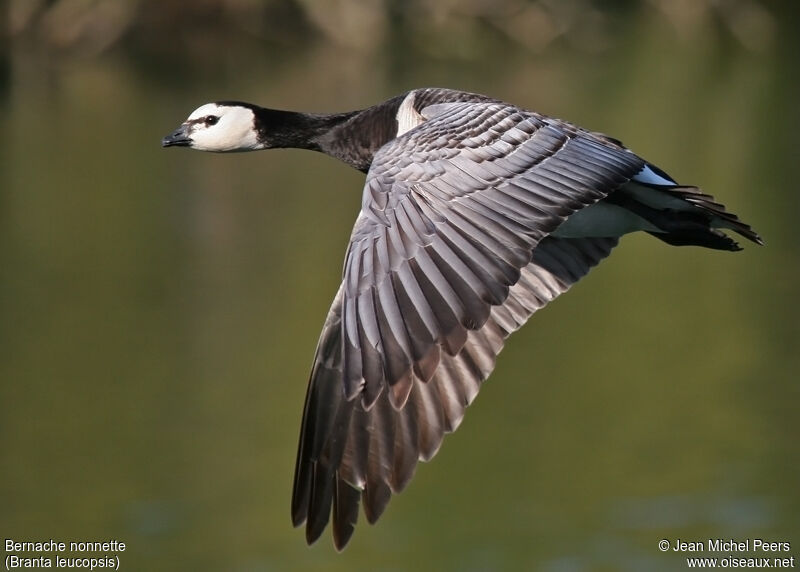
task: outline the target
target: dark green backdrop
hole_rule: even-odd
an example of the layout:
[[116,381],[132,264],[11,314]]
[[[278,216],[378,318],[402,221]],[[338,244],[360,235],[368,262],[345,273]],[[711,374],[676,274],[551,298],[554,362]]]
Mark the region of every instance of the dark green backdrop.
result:
[[[101,1],[90,4],[17,0],[8,4],[0,99],[0,535],[17,540],[121,540],[121,570],[684,570],[682,556],[658,551],[659,539],[756,538],[792,542],[792,554],[800,558],[800,415],[800,242],[798,238],[798,22],[793,3],[721,2],[385,2]],[[236,98],[280,108],[333,111],[364,107],[410,88],[432,85],[482,92],[613,135],[684,182],[701,185],[762,233],[768,245],[734,253],[669,247],[645,235],[626,238],[610,258],[513,337],[462,425],[373,528],[362,522],[346,552],[337,556],[327,535],[311,549],[289,522],[291,478],[307,375],[318,334],[337,285],[351,226],[359,208],[363,176],[321,155],[293,150],[222,156],[160,149],[159,139],[205,101]]]

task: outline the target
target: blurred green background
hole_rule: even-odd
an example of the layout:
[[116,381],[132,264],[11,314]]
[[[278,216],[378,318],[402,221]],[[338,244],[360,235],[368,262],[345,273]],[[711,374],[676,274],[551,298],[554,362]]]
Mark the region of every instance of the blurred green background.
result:
[[[312,0],[11,0],[4,5],[0,73],[0,535],[17,540],[121,540],[129,547],[120,557],[123,570],[548,570],[684,570],[679,554],[658,552],[658,539],[756,538],[792,542],[792,555],[800,559],[800,241],[797,236],[800,51],[798,3],[745,0],[556,1]],[[514,336],[462,425],[373,528],[362,521],[347,551],[335,554],[328,533],[310,549],[288,520],[292,472],[307,377],[319,330],[339,280],[346,242],[359,207],[363,176],[324,156],[294,150],[223,156],[161,149],[159,141],[202,102],[236,98],[280,108],[335,112],[369,106],[409,88],[440,85],[484,93],[615,136],[683,182],[699,184],[762,233],[768,245],[733,253],[667,246],[646,235],[627,237],[608,260]]]

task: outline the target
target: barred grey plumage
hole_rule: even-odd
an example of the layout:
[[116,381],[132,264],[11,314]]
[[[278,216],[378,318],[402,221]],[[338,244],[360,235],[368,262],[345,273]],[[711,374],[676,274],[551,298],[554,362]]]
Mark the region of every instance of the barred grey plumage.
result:
[[718,228],[729,229],[759,244],[761,240],[751,228],[695,187],[684,187],[613,139],[485,96],[451,90],[430,88],[414,90],[365,110],[331,115],[318,115],[272,110],[235,101],[204,105],[162,143],[218,151],[295,147],[325,152],[367,173],[361,209],[352,233],[340,287],[324,325],[314,359],[303,416],[294,483],[292,518],[295,525],[305,524],[308,543],[317,540],[333,515],[334,544],[341,550],[353,534],[361,501],[368,521],[377,521],[393,494],[403,490],[413,475],[418,461],[433,458],[446,433],[454,431],[494,365],[505,339],[535,312],[567,289],[610,253],[622,234],[642,229],[670,244],[690,244],[735,251],[740,247]]

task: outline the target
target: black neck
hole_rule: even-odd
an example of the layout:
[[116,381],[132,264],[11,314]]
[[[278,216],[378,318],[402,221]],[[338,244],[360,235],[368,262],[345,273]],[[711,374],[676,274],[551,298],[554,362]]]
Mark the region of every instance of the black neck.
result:
[[266,148],[297,148],[321,151],[318,141],[320,137],[351,117],[353,113],[322,115],[262,108],[255,108],[254,112],[256,117],[255,127],[259,134],[259,138]]
[[369,168],[374,152],[360,157],[349,157],[341,153],[342,146],[336,144],[341,135],[333,136],[339,131],[354,117],[361,112],[356,111],[336,114],[316,114],[261,108],[255,110],[256,124],[259,140],[266,148],[293,148],[313,150],[327,154],[343,161],[358,169],[365,170]]
[[313,114],[264,108],[253,106],[259,141],[267,148],[296,148],[313,150],[327,154],[363,172],[367,172],[378,149],[395,136],[397,129],[395,115],[400,99],[396,102],[392,100],[386,104],[363,110],[334,114]]

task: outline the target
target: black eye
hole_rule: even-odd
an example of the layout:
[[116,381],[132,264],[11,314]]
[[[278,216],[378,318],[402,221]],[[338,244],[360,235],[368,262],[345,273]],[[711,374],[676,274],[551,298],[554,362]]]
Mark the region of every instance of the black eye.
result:
[[204,118],[204,123],[208,126],[212,126],[218,123],[219,117],[214,115],[209,115]]

